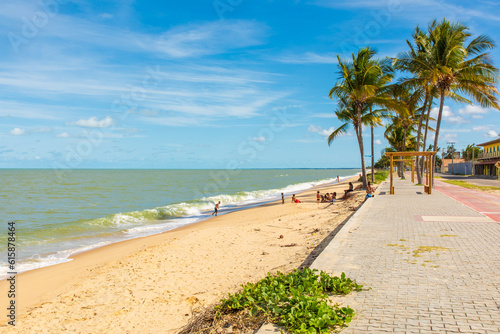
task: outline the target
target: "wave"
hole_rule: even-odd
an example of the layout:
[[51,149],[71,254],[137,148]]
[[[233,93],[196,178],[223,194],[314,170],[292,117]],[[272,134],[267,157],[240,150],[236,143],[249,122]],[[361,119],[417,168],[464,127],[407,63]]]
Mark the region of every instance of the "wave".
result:
[[[39,247],[54,242],[62,242],[67,250],[51,252],[41,255],[34,255],[26,259],[19,261],[16,267],[17,272],[21,272],[70,261],[70,256],[114,242],[146,236],[160,233],[203,220],[212,217],[208,214],[214,209],[214,203],[221,202],[222,214],[280,199],[283,192],[286,196],[317,186],[335,182],[337,178],[331,178],[311,182],[307,182],[289,185],[278,189],[269,189],[250,191],[243,191],[232,194],[221,194],[197,199],[190,201],[172,204],[146,210],[112,214],[98,219],[74,221],[48,230],[53,237],[49,238],[43,233],[37,235],[45,241],[42,243],[40,239],[28,241],[25,246]],[[0,279],[6,278],[1,272],[7,272],[7,263],[0,260]],[[79,236],[72,234],[78,231],[84,233]],[[345,176],[340,178],[341,181],[353,176]]]

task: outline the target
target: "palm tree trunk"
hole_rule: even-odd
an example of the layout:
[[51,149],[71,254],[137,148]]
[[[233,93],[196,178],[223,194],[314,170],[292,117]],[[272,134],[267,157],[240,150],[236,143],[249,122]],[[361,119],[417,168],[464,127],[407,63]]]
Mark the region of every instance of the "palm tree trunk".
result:
[[[437,150],[437,146],[439,134],[441,120],[442,118],[442,112],[444,105],[445,93],[445,89],[441,87],[440,92],[440,105],[439,110],[436,127],[435,131],[435,135],[433,149],[435,151]],[[433,170],[435,170],[436,164],[436,160],[434,155],[432,166]]]
[[366,171],[364,159],[364,151],[362,133],[361,112],[361,106],[357,106],[357,123],[355,126],[361,158],[362,176],[363,189],[366,189],[367,184]]
[[[426,109],[429,96],[428,88],[427,88],[424,102],[419,120],[419,122],[417,132],[416,147],[416,151],[419,152],[420,148],[420,144],[423,120]],[[420,157],[416,156],[416,162],[415,160],[417,179],[419,184],[422,184],[422,175],[421,170],[419,164],[419,158]]]
[[374,183],[374,135],[373,124],[371,124],[371,182]]
[[[403,135],[403,139],[402,152],[405,152],[406,150],[406,142],[407,130],[407,126],[402,127],[404,128]],[[401,178],[404,179],[405,179],[404,172],[404,161],[402,161],[400,162],[401,170]],[[404,157],[400,157],[403,159],[404,159]]]
[[[424,139],[423,144],[422,151],[426,151],[427,149],[426,143],[427,139],[429,125],[430,115],[431,110],[433,102],[433,98],[434,97],[430,96],[428,108],[426,117],[426,121]],[[423,175],[423,165],[424,161],[423,157],[420,161],[420,169],[422,172]]]

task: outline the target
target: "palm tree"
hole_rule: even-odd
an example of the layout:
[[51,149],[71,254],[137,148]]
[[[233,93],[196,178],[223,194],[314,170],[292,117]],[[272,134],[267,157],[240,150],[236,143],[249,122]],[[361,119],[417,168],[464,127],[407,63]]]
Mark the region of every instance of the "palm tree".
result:
[[[419,121],[423,112],[419,105],[422,99],[423,95],[427,95],[422,88],[413,90],[404,85],[396,84],[387,88],[393,98],[398,104],[398,109],[395,110],[396,114],[392,116],[393,124],[388,127],[402,127],[403,131],[403,135],[402,142],[405,143],[401,148],[402,153],[406,151],[406,138],[409,133],[409,130],[413,129],[415,124],[419,123],[419,127],[421,127]],[[404,173],[400,173],[400,177],[404,178]],[[403,171],[401,167],[399,171]],[[402,166],[402,161],[399,165]]]
[[[395,68],[412,73],[415,77],[404,80],[406,84],[415,87],[426,87],[426,96],[423,107],[428,107],[428,116],[431,108],[433,96],[439,97],[440,101],[434,143],[435,148],[437,145],[445,97],[451,98],[457,101],[471,103],[471,101],[456,93],[467,94],[482,106],[499,108],[496,96],[497,92],[495,85],[498,79],[498,70],[491,63],[489,54],[482,52],[493,48],[494,44],[489,37],[482,35],[471,41],[467,47],[464,42],[471,36],[466,26],[456,23],[451,23],[445,19],[440,22],[434,21],[429,24],[427,32],[421,30],[417,27],[412,37],[415,45],[407,41],[411,51],[399,54],[393,61]],[[421,135],[421,125],[417,133],[417,150],[419,150]],[[421,169],[417,167],[417,175],[421,183]],[[426,137],[424,137],[424,149]]]
[[[418,122],[417,136],[416,141],[416,151],[420,151],[420,145],[422,134],[422,127],[425,116],[425,111],[427,108],[427,104],[432,105],[430,93],[430,78],[428,68],[422,66],[422,63],[426,63],[429,58],[430,45],[428,35],[417,26],[413,34],[412,35],[415,46],[408,40],[406,41],[411,51],[407,52],[399,53],[396,58],[393,58],[393,65],[396,69],[409,72],[414,75],[413,77],[401,79],[401,84],[410,89],[423,89],[425,92],[425,96]],[[416,170],[418,183],[422,183],[422,175],[418,155],[416,158]]]
[[[498,80],[498,69],[492,65],[489,53],[483,51],[492,49],[495,45],[490,38],[484,35],[480,35],[465,46],[466,40],[471,36],[466,26],[458,23],[451,23],[444,19],[440,22],[433,21],[428,28],[429,39],[432,47],[430,62],[426,66],[430,68],[431,78],[431,83],[437,87],[440,101],[433,147],[437,147],[445,97],[457,97],[457,92],[468,95],[483,107],[492,107],[500,109],[496,96],[497,90],[495,86]],[[463,97],[462,100],[473,103]]]
[[[377,60],[372,57],[377,53],[372,49],[367,47],[359,49],[357,54],[352,54],[352,62],[348,63],[342,60],[337,55],[340,78],[336,85],[329,91],[329,98],[337,97],[340,101],[339,106],[339,111],[335,113],[340,120],[351,122],[355,130],[358,142],[361,158],[363,188],[366,188],[366,171],[364,161],[364,152],[362,131],[363,115],[369,112],[367,106],[375,104],[384,107],[395,107],[393,101],[386,95],[380,94],[379,90],[392,80],[393,76],[393,70],[388,60]],[[348,123],[345,123],[331,134],[328,140],[329,145],[337,135],[345,133]]]

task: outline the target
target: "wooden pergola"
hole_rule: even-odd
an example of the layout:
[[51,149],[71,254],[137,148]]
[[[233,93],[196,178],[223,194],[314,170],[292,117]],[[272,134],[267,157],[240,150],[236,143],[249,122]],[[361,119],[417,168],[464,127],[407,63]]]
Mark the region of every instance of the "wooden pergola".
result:
[[[405,157],[412,157],[423,156],[426,160],[426,184],[424,187],[424,192],[432,195],[432,182],[433,174],[432,161],[432,157],[436,155],[437,151],[429,151],[423,152],[409,151],[407,152],[387,152],[384,154],[390,158],[390,194],[393,195],[394,193],[393,178],[393,165],[394,161],[412,161],[412,182],[414,182],[414,166],[413,162],[416,159],[402,159]],[[401,157],[401,159],[395,160],[394,157]]]

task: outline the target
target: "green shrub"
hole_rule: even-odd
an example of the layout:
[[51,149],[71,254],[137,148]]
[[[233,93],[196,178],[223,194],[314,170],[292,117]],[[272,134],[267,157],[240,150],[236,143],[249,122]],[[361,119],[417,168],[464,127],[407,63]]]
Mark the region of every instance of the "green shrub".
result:
[[265,316],[272,322],[282,326],[295,333],[327,333],[336,327],[344,327],[350,322],[354,314],[351,308],[328,305],[328,294],[347,294],[354,290],[360,291],[362,286],[345,277],[344,273],[339,277],[331,276],[322,271],[318,276],[317,271],[306,268],[301,270],[296,270],[286,275],[279,272],[275,275],[268,274],[265,278],[256,283],[248,283],[242,286],[243,291],[233,294],[229,294],[228,298],[221,300],[221,305],[217,306],[218,312],[227,313],[248,309],[250,316]]

